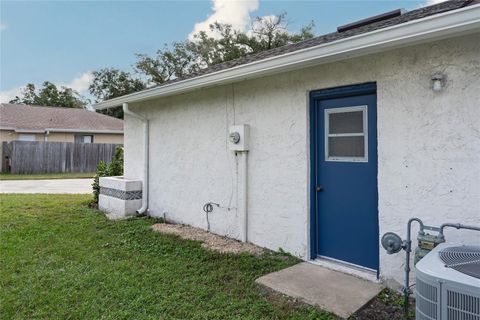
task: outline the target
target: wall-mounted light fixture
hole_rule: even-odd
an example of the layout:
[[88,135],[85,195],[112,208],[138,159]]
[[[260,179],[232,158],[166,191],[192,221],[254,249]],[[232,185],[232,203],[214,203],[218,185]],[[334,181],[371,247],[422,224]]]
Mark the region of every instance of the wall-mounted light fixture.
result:
[[431,80],[432,86],[432,90],[436,92],[442,91],[445,85],[445,75],[441,73],[436,73],[432,75]]

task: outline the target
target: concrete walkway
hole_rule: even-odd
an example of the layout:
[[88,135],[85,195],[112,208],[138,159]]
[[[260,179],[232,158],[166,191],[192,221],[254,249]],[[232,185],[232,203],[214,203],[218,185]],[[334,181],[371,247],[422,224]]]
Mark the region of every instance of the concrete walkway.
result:
[[266,275],[256,280],[256,282],[276,291],[298,299],[304,302],[318,307],[324,310],[334,313],[340,317],[347,318],[367,303],[380,292],[382,288],[380,284],[375,283],[309,263],[303,262],[286,269]]
[[47,180],[4,180],[0,181],[0,193],[39,193],[62,194],[81,194],[92,193],[92,187],[93,179],[51,179]]

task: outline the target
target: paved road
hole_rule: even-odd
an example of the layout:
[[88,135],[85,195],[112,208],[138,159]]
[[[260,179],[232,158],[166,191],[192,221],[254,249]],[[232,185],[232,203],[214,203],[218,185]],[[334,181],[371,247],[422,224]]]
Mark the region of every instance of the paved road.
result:
[[92,188],[91,185],[94,179],[50,179],[48,180],[4,180],[0,181],[0,193],[41,193],[64,194],[66,193],[71,194],[83,194],[92,192]]

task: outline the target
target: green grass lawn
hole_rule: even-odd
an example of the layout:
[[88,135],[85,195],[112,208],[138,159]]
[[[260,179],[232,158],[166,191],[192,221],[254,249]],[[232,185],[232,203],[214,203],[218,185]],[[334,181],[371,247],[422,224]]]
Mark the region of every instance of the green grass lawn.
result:
[[87,206],[91,198],[85,195],[1,195],[0,222],[0,313],[2,319],[248,319],[335,319],[331,315],[281,297],[264,294],[254,282],[257,277],[297,263],[297,259],[277,253],[267,253],[260,258],[245,254],[237,255],[216,253],[202,248],[198,242],[183,240],[175,236],[156,233],[148,229],[156,220],[145,218],[140,218],[115,222],[106,220],[103,215]]
[[28,180],[51,179],[66,179],[89,178],[93,178],[96,173],[66,173],[44,174],[16,174],[4,173],[0,173],[0,180]]

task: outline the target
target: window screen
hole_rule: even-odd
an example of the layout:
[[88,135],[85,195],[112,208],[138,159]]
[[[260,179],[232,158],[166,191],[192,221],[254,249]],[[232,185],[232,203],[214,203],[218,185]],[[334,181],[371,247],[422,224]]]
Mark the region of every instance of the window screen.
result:
[[333,134],[352,133],[363,133],[363,111],[353,111],[351,112],[344,112],[330,113],[329,120],[329,133]]
[[367,127],[367,106],[350,107],[330,109],[325,109],[325,149],[326,161],[355,161],[366,162],[368,157],[367,152]]

